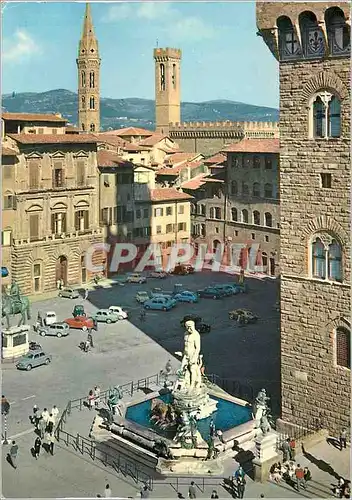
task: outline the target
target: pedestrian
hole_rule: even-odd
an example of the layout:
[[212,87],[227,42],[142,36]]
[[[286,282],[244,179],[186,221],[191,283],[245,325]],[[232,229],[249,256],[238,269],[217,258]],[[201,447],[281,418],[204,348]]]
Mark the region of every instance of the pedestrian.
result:
[[218,494],[216,490],[213,490],[211,494],[211,497],[209,498],[214,499],[219,499],[219,498]]
[[90,390],[88,396],[88,406],[91,411],[94,405],[94,395],[93,390]]
[[61,289],[61,281],[59,278],[56,283],[58,291],[59,290]]
[[210,424],[210,436],[213,437],[215,436],[216,430],[215,425],[213,419],[211,419]]
[[100,396],[101,390],[99,386],[95,386],[94,391],[94,401],[96,408],[100,403]]
[[51,413],[53,417],[54,425],[56,425],[58,419],[59,411],[59,410],[56,405],[53,405],[51,412]]
[[89,291],[87,287],[85,290],[84,297],[84,299],[87,300],[88,299]]
[[189,487],[188,493],[188,497],[191,499],[196,499],[196,489],[194,481],[191,481],[191,483]]
[[93,329],[96,331],[98,331],[98,323],[96,319],[94,317],[93,320]]
[[346,449],[347,445],[347,432],[346,428],[343,428],[340,433],[339,441],[340,443],[340,449],[342,452],[342,449]]
[[223,433],[220,429],[216,431],[216,434],[221,443],[225,444],[225,442],[223,437]]
[[60,290],[64,288],[64,280],[62,279],[60,279]]
[[93,341],[93,337],[90,329],[87,336],[87,343],[88,341],[90,345],[93,349],[94,346]]
[[306,486],[304,478],[304,471],[301,467],[299,463],[295,471],[296,482],[297,486],[297,491],[299,492],[300,490],[301,485],[303,489],[306,489]]
[[12,465],[14,469],[17,469],[17,460],[18,450],[18,446],[15,441],[12,441],[11,448],[10,447],[9,457]]
[[35,441],[34,446],[34,454],[36,459],[38,459],[40,453],[42,442],[39,436],[38,436]]
[[148,485],[145,484],[141,489],[140,492],[140,497],[143,498],[149,498],[149,490]]
[[290,447],[289,442],[290,444],[290,440],[289,438],[283,442],[281,446],[281,448],[283,455],[283,463],[286,463],[288,460],[290,451]]
[[47,424],[45,420],[41,417],[39,420],[39,422],[38,426],[40,438],[43,440],[46,429]]
[[294,437],[292,437],[289,442],[289,451],[290,459],[291,461],[295,461],[296,453],[296,443]]
[[46,428],[46,432],[50,434],[53,432],[54,428],[54,422],[52,414],[49,415],[49,420],[47,422]]
[[48,408],[44,408],[42,413],[41,416],[41,417],[45,422],[46,423],[48,422],[50,414],[49,413],[47,409]]
[[245,477],[245,473],[244,470],[241,465],[240,465],[238,469],[235,471],[234,476],[236,480],[241,479],[239,478],[243,478]]
[[304,470],[304,478],[305,482],[306,482],[312,479],[312,476],[310,471],[308,467],[305,467]]
[[244,499],[245,488],[246,482],[244,477],[239,477],[237,480],[237,490],[238,498]]
[[54,433],[49,433],[48,436],[49,452],[50,450],[51,455],[55,454],[54,453],[54,449],[55,439]]
[[112,497],[112,493],[110,487],[110,485],[108,484],[106,484],[104,492],[104,497],[106,498],[110,498]]
[[33,407],[31,419],[32,424],[34,424],[36,429],[38,428],[39,414],[39,409],[37,405],[35,404]]

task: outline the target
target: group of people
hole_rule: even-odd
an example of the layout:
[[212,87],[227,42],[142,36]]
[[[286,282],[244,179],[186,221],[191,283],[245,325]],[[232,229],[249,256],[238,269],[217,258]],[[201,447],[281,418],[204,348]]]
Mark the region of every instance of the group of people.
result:
[[308,467],[303,468],[298,464],[293,461],[288,461],[282,464],[279,462],[273,464],[270,470],[270,474],[269,479],[277,483],[283,480],[293,485],[296,485],[298,491],[300,491],[300,488],[306,489],[306,484],[312,477],[311,473]]
[[237,498],[244,498],[245,489],[246,485],[245,472],[242,466],[240,465],[238,469],[233,473],[232,480],[232,488],[236,494]]
[[95,387],[93,390],[91,389],[88,394],[88,407],[91,411],[93,408],[97,408],[100,404],[100,396],[101,390],[99,386],[95,386]]
[[54,452],[54,446],[55,440],[54,431],[58,421],[59,414],[59,410],[56,405],[53,406],[50,412],[45,407],[41,413],[37,405],[34,405],[33,409],[33,413],[30,418],[35,428],[38,435],[35,440],[33,448],[35,458],[38,459],[41,449],[43,445],[47,447],[52,456]]
[[338,483],[338,484],[334,489],[334,493],[335,497],[340,498],[350,498],[350,481],[340,477]]

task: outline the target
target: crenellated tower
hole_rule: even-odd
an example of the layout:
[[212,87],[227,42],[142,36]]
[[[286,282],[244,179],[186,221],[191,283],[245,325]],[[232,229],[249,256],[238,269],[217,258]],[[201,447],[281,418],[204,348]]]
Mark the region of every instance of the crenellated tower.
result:
[[173,48],[154,48],[155,74],[155,100],[156,122],[156,131],[165,134],[169,134],[169,125],[181,122],[181,105],[180,80],[181,50]]
[[324,427],[333,435],[350,426],[351,326],[350,317],[351,294],[350,285],[351,194],[350,155],[350,59],[351,55],[350,22],[350,4],[346,2],[268,2],[257,2],[257,24],[260,35],[279,63],[280,95],[280,262],[281,350],[281,401],[283,419],[315,430]]
[[78,56],[76,60],[78,72],[78,125],[80,129],[85,132],[98,132],[100,128],[100,66],[101,60],[99,56],[98,42],[94,33],[90,4],[86,4],[82,35],[79,43]]

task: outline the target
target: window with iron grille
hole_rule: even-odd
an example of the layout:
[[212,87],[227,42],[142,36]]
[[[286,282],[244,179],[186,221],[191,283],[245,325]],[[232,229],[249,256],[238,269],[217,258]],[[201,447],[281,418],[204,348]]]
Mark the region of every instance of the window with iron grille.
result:
[[78,210],[75,214],[75,230],[78,231],[84,231],[89,229],[89,214],[88,210]]
[[64,172],[62,168],[54,168],[53,173],[53,188],[60,188],[64,186]]
[[351,340],[350,336],[350,332],[347,328],[343,327],[338,327],[336,331],[336,361],[337,365],[350,369],[351,367],[351,349],[350,344]]
[[16,204],[16,197],[13,195],[5,195],[4,198],[3,209],[6,210],[16,210],[17,205]]
[[29,165],[29,188],[32,189],[38,189],[39,187],[39,164],[36,162],[30,162]]
[[59,235],[66,233],[66,213],[53,213],[52,216],[51,222],[51,226],[52,234]]

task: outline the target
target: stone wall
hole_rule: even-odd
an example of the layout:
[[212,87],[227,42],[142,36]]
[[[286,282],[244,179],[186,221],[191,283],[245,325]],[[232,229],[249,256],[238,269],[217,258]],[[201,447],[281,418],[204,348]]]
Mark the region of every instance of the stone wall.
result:
[[[280,64],[280,139],[281,257],[281,359],[282,381],[282,418],[301,424],[312,418],[321,417],[329,430],[337,434],[343,426],[350,426],[350,370],[336,365],[335,329],[341,324],[340,316],[350,317],[350,161],[350,124],[349,73],[350,67],[348,58],[336,58],[329,60],[302,61]],[[323,86],[336,89],[341,98],[342,133],[340,138],[308,139],[308,103],[310,96]],[[311,279],[310,274],[310,240],[317,231],[329,233],[343,244],[343,284]],[[323,190],[320,183],[320,172],[332,173],[332,188]]]

